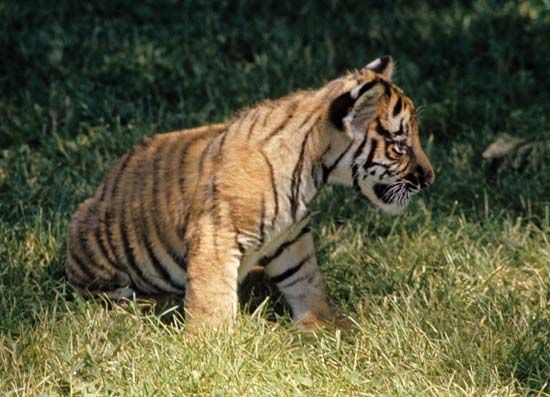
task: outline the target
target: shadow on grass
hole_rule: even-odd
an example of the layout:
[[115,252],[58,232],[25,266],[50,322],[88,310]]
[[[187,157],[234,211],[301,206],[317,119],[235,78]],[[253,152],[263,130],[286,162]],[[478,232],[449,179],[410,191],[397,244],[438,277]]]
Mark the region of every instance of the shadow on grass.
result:
[[[267,300],[267,305],[262,308],[264,312],[264,319],[275,322],[278,318],[290,315],[290,307],[287,303],[275,284],[270,281],[263,271],[252,271],[239,286],[238,294],[241,311],[250,315],[256,311]],[[185,318],[184,294],[161,294],[159,295],[137,295],[134,300],[127,300],[115,301],[98,297],[88,297],[84,299],[92,301],[101,302],[105,308],[110,309],[114,307],[126,307],[129,305],[138,308],[138,312],[144,315],[157,315],[161,321],[168,324],[173,323],[176,319],[181,320]],[[64,296],[67,301],[73,300],[79,293],[66,284],[67,290]],[[60,282],[65,282],[64,277]]]

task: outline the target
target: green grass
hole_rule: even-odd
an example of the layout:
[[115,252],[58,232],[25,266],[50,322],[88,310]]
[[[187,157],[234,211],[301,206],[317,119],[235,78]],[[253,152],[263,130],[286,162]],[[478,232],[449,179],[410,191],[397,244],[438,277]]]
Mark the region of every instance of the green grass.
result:
[[[36,2],[8,1],[0,3],[0,312],[0,395],[298,395],[505,396],[550,395],[550,162],[501,174],[490,182],[480,153],[501,133],[528,139],[550,136],[550,3],[546,1],[490,1],[398,2],[278,1],[221,1],[214,7],[209,2],[156,0],[135,2],[121,0],[94,2]],[[435,185],[398,217],[385,217],[350,190],[329,187],[316,202],[315,230],[319,257],[332,302],[356,321],[357,331],[348,333],[329,331],[307,336],[292,330],[287,310],[280,316],[276,302],[269,301],[252,314],[243,309],[233,335],[205,335],[201,343],[188,337],[177,312],[145,312],[138,304],[109,309],[100,301],[84,301],[70,290],[63,279],[65,228],[72,212],[93,190],[117,158],[145,135],[222,120],[241,107],[300,88],[313,87],[388,52],[398,61],[397,82],[424,109],[421,124],[422,141],[438,173]]]

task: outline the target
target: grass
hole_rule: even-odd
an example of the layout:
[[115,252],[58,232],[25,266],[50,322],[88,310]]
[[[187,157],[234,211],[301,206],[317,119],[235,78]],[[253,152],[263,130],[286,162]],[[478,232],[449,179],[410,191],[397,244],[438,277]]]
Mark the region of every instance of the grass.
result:
[[[550,395],[550,162],[499,174],[490,181],[480,153],[502,133],[528,139],[549,136],[550,4],[546,1],[521,1],[369,2],[308,1],[220,2],[214,6],[205,1],[107,1],[78,3],[61,0],[54,3],[5,1],[0,4],[0,241],[0,394],[9,396],[52,395],[335,395],[509,396]],[[297,89],[316,86],[383,53],[391,53],[398,62],[397,83],[424,109],[421,123],[423,143],[438,173],[435,185],[398,217],[385,217],[349,189],[327,188],[316,202],[315,236],[331,302],[354,319],[358,330],[347,334],[329,330],[308,336],[292,330],[287,311],[280,312],[274,299],[252,311],[243,310],[233,335],[203,335],[202,343],[189,339],[177,311],[145,311],[138,301],[124,308],[107,308],[103,301],[85,301],[71,292],[63,278],[65,228],[74,208],[90,194],[117,158],[145,135],[222,120],[241,107]]]

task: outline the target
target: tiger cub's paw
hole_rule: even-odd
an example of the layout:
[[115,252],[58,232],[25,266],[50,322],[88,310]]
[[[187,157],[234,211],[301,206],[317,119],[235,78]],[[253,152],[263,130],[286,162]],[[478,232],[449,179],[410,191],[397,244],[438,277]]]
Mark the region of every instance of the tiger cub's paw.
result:
[[354,329],[354,325],[352,321],[342,314],[332,314],[329,316],[322,316],[312,312],[310,312],[300,319],[296,321],[296,328],[301,331],[314,331],[320,328],[325,328],[329,329],[334,328],[340,329],[345,331]]
[[343,314],[339,313],[333,317],[332,324],[337,328],[345,331],[349,331],[355,329],[356,327],[354,322],[348,317]]

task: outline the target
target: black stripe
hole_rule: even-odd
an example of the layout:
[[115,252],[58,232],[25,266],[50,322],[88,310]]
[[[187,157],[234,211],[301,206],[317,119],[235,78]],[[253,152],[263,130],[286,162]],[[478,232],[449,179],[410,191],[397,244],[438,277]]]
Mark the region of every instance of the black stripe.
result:
[[[105,197],[107,190],[107,180],[103,184],[101,195],[99,200],[97,204],[98,218],[98,224],[96,229],[94,235],[97,241],[101,254],[107,261],[111,266],[117,269],[121,269],[115,257],[114,261],[108,251],[108,242],[104,241],[103,237],[101,233],[101,225],[105,226],[105,220],[104,209],[107,205],[103,201]],[[106,238],[109,239],[108,233]]]
[[389,130],[388,130],[381,125],[380,121],[378,121],[376,128],[376,132],[383,136],[385,138],[392,139],[392,136]]
[[[77,228],[76,232],[80,246],[83,252],[87,257],[88,260],[84,260],[80,257],[71,249],[70,253],[76,263],[82,271],[91,281],[86,285],[91,285],[97,282],[98,276],[94,272],[93,266],[100,268],[108,273],[112,269],[108,269],[104,266],[94,262],[92,266],[88,264],[94,261],[92,259],[94,256],[85,240],[84,236],[81,235],[78,228]],[[100,237],[99,224],[93,236],[98,240],[98,245],[101,251],[101,253],[111,266],[115,267],[108,255]],[[109,284],[109,280],[102,279],[103,284]],[[83,286],[82,283],[76,286]]]
[[394,175],[394,174],[390,169],[386,169],[379,177],[379,180],[383,178],[387,175],[391,176],[390,177]]
[[189,210],[188,210],[184,217],[184,219],[182,225],[178,228],[177,233],[182,240],[185,240],[186,238],[187,225],[188,225],[191,213]]
[[350,143],[346,148],[338,157],[334,162],[332,165],[328,166],[323,165],[323,182],[326,183],[329,177],[332,172],[336,167],[341,160],[346,154],[353,145],[353,142],[350,142]]
[[395,105],[393,109],[393,117],[395,117],[401,112],[402,106],[402,101],[401,97],[398,97],[398,98]]
[[238,249],[240,254],[243,255],[245,251],[245,247],[240,242],[238,238],[241,233],[241,231],[236,227],[233,218],[232,220],[232,225],[235,231],[234,240],[235,238],[235,245],[236,245]]
[[[184,144],[180,150],[177,155],[177,159],[179,160],[177,170],[179,176],[178,181],[178,188],[179,192],[183,195],[184,190],[185,178],[184,179],[185,172],[184,170],[187,151],[191,143],[195,142],[197,140],[191,140],[191,142]],[[171,161],[178,147],[175,143],[172,148],[169,152],[166,160]],[[167,206],[169,205],[171,197],[171,189],[166,189],[166,192],[164,196]],[[167,182],[171,174],[170,171],[171,166],[166,166],[164,171],[164,177]],[[158,190],[158,181],[157,185],[153,187]],[[157,206],[156,205],[153,200],[153,205]]]
[[379,162],[375,161],[372,161],[371,166],[377,166],[385,168],[389,167],[388,166]]
[[[93,252],[93,251],[88,244],[88,240],[80,228],[80,221],[77,227],[77,233],[79,245],[82,250],[85,257],[83,258],[84,262],[90,263],[94,267],[104,271],[109,274],[113,270],[103,265],[99,260],[97,253]],[[94,205],[97,212],[97,205],[98,204],[94,203],[88,206],[85,216],[85,220],[89,217],[94,208],[93,207]],[[98,237],[99,225],[93,237]],[[98,246],[102,246],[101,245],[98,240]],[[107,257],[104,258],[110,263]]]
[[318,112],[325,104],[323,102],[322,104],[315,108],[314,110],[310,111],[310,116],[305,119],[300,125],[298,128],[299,130],[311,121],[312,119],[317,118],[319,117]]
[[275,205],[273,218],[271,224],[273,226],[278,215],[279,209],[278,197],[278,193],[275,180],[274,169],[270,161],[263,151],[260,151],[260,153],[264,158],[265,161],[268,166],[270,173],[270,180],[272,188],[273,193],[274,205],[274,207]]
[[216,230],[220,225],[221,223],[221,217],[218,210],[218,192],[217,177],[215,173],[212,178],[210,183],[211,187],[211,201],[213,217],[213,222]]
[[[148,234],[150,232],[156,232],[157,228],[157,224],[155,221],[152,229],[147,230],[148,223],[144,197],[141,197],[140,204],[140,214],[141,222],[138,223],[135,216],[133,217],[133,221],[136,226],[136,230],[141,232],[141,237],[149,260],[158,274],[162,276],[163,280],[170,284],[173,288],[181,290],[185,287],[175,281],[174,281],[168,271],[158,259],[154,251],[154,249]],[[155,184],[158,171],[158,163],[160,159],[158,155],[160,148],[157,146],[153,155],[152,168],[152,206],[155,207]],[[145,182],[144,168],[140,179]],[[151,214],[153,214],[154,208],[151,209]]]
[[99,195],[98,202],[102,202],[104,199],[106,192],[107,188],[107,184],[106,181],[103,181],[101,185],[101,193]]
[[222,155],[223,148],[225,143],[225,141],[229,133],[228,129],[226,127],[222,133],[218,150],[217,156],[221,157]]
[[171,275],[158,259],[155,254],[153,249],[152,244],[148,237],[146,232],[143,229],[142,234],[142,239],[148,256],[153,266],[157,272],[162,276],[164,280],[174,288],[180,290],[185,290],[185,284],[180,284],[176,281],[172,279]]
[[243,255],[245,251],[245,247],[243,245],[238,239],[239,234],[237,232],[235,235],[235,240],[237,247],[238,250],[241,256]]
[[254,115],[247,134],[247,140],[250,140],[252,133],[259,119],[260,115],[261,114],[260,109],[256,109],[254,113]]
[[[80,245],[83,250],[83,252],[86,256],[85,260],[87,259],[91,264],[97,268],[109,273],[114,269],[110,269],[103,265],[99,260],[97,253],[93,252],[93,251],[88,244],[88,239],[83,235],[79,232],[79,241]],[[93,237],[99,237],[96,232]],[[101,249],[101,245],[98,241],[98,245]],[[107,257],[104,258],[110,263]]]
[[207,152],[209,151],[213,144],[215,140],[213,137],[208,144],[207,144],[203,150],[199,159],[198,168],[199,166],[199,171],[197,179],[197,186],[202,175],[204,168],[204,160],[205,162]]
[[[107,212],[108,203],[104,202],[107,192],[108,179],[104,180],[102,189],[98,203],[98,224],[97,228],[95,232],[95,236],[99,244],[100,249],[102,254],[114,268],[121,269],[120,265],[117,260],[110,241],[110,236],[108,231],[106,222]],[[101,229],[103,225],[105,233],[102,236]],[[109,255],[109,251],[111,252]]]
[[[134,148],[121,160],[122,162],[120,168],[115,177],[112,186],[109,203],[106,211],[105,220],[106,231],[108,237],[107,242],[116,259],[117,263],[124,267],[124,271],[129,275],[133,282],[131,287],[140,292],[141,290],[133,279],[132,274],[128,268],[128,262],[124,256],[124,251],[122,257],[121,257],[113,245],[112,220],[113,216],[112,211],[116,195],[119,185],[120,179],[130,160],[136,153],[136,148]],[[118,219],[120,223],[124,222],[124,211],[122,207],[121,219]],[[138,277],[142,279],[142,281],[146,281],[143,277],[139,277],[139,270],[137,273]]]
[[[128,224],[126,218],[126,207],[123,202],[121,204],[119,224],[122,242],[122,247],[123,251],[124,261],[134,272],[140,278],[151,288],[152,287],[153,292],[159,292],[162,288],[159,290],[158,285],[154,285],[155,283],[150,279],[146,276],[141,268],[137,263],[132,249],[129,243],[129,239],[127,229]],[[114,198],[115,189],[113,189],[113,196]],[[130,202],[133,197],[129,197]],[[133,191],[131,193],[133,196]]]
[[384,95],[388,98],[390,98],[391,94],[391,84],[384,80],[380,80],[384,87]]
[[262,141],[264,144],[270,140],[274,137],[287,126],[287,125],[294,117],[294,110],[291,110],[291,113],[288,114],[286,118],[271,130],[271,131]]
[[263,193],[261,197],[260,211],[260,215],[259,236],[260,234],[259,241],[259,246],[262,246],[264,242],[265,236],[265,199]]
[[329,108],[329,118],[332,123],[338,130],[343,131],[344,129],[343,120],[348,114],[350,110],[353,106],[356,100],[351,97],[349,92],[345,92],[332,101]]
[[117,262],[121,262],[119,256],[118,258],[117,252],[114,248],[112,244],[113,238],[113,234],[111,229],[112,223],[112,211],[114,203],[115,203],[116,193],[118,189],[120,179],[127,166],[130,159],[135,153],[135,149],[127,154],[121,161],[121,165],[113,181],[110,197],[110,199],[105,202],[106,207],[105,216],[105,224],[107,235],[107,243],[110,249],[113,253],[117,261]]
[[[217,180],[217,174],[221,164],[223,164],[223,155],[222,150],[224,141],[227,136],[227,131],[222,137],[218,152],[215,157],[213,175],[211,182],[211,193],[212,209],[211,211],[213,220],[214,246],[216,260],[220,262],[219,249],[219,230],[222,222],[219,204],[219,198]],[[241,129],[243,123],[250,115],[252,111],[247,111],[247,113],[242,116],[237,131]]]
[[217,156],[221,156],[225,142],[228,136],[232,130],[233,125],[238,121],[239,121],[239,126],[234,130],[238,131],[243,123],[243,119],[247,117],[249,113],[247,113],[243,116],[241,115],[245,112],[241,112],[237,117],[239,118],[233,119],[233,121],[225,126],[221,132],[216,136],[211,139],[215,139],[214,140],[221,136],[221,139],[218,148],[217,152]]
[[352,161],[352,182],[354,189],[360,191],[360,188],[358,184],[358,175],[357,173],[358,169],[358,165],[356,162],[357,157],[361,154],[367,141],[367,137],[365,136],[363,140],[357,149],[354,153]]
[[405,133],[404,126],[404,120],[402,119],[401,118],[399,130],[393,134],[396,136],[400,136],[404,134]]
[[342,131],[344,130],[343,119],[347,116],[351,109],[354,105],[358,98],[362,96],[366,92],[372,88],[379,80],[375,79],[369,82],[365,83],[360,89],[356,98],[352,98],[350,92],[346,92],[340,95],[332,101],[329,110],[329,118],[333,125],[338,129]]
[[[187,152],[192,145],[197,142],[204,138],[201,136],[197,136],[199,137],[195,137],[188,142],[184,144],[181,150],[178,154],[178,158],[180,159],[178,170],[179,178],[178,182],[179,182],[178,186],[181,193],[183,196],[184,190],[185,177],[186,173],[184,168],[185,166],[185,161],[187,156]],[[166,167],[164,177],[168,181],[171,175],[170,171],[170,167]],[[167,205],[169,205],[171,196],[171,189],[167,189],[166,200]],[[174,152],[176,149],[178,145],[174,145]],[[170,155],[167,157],[171,157]]]
[[158,292],[163,289],[157,285],[155,285],[154,281],[148,278],[144,273],[140,266],[136,263],[136,259],[134,255],[133,251],[129,243],[128,233],[126,229],[126,220],[125,211],[123,207],[122,209],[120,224],[120,229],[123,246],[123,252],[125,259],[125,263],[134,270],[135,273],[144,281],[149,284],[148,287],[152,288],[154,292]]
[[221,216],[219,211],[218,200],[218,190],[216,182],[217,178],[215,174],[213,175],[211,184],[212,194],[211,198],[212,202],[211,204],[212,206],[211,210],[213,222],[213,228],[214,246],[216,259],[219,261],[218,233],[221,223]]
[[362,86],[356,98],[355,97],[355,101],[360,97],[366,92],[371,89],[374,85],[378,83],[379,80],[378,79],[374,79],[367,83]]
[[298,208],[298,202],[300,191],[301,179],[305,154],[305,148],[310,134],[312,130],[309,130],[304,139],[302,143],[298,161],[294,169],[291,180],[290,196],[291,214],[294,221],[296,221],[296,217]]
[[107,253],[107,248],[106,244],[102,238],[101,237],[100,229],[98,224],[98,226],[95,232],[95,237],[98,241],[98,245],[101,251],[101,253],[106,259],[113,267],[118,268],[118,265],[116,261],[117,260],[113,261],[110,257],[108,251]]
[[330,151],[331,147],[331,143],[329,143],[320,156],[320,158],[322,158]]
[[311,284],[311,282],[315,276],[316,275],[315,271],[314,273],[309,272],[311,273],[306,273],[306,274],[299,277],[298,277],[287,284],[279,287],[283,290],[303,281],[308,281],[308,284]]
[[[158,220],[161,216],[157,203],[157,198],[159,198],[158,177],[160,176],[159,163],[161,159],[159,155],[159,147],[155,152],[153,160],[152,189],[152,197],[151,208],[152,220],[155,232],[158,237],[159,243],[173,262],[177,264],[182,270],[187,271],[187,262],[186,257],[179,254],[173,249],[165,238],[161,238],[162,234],[161,227]],[[183,180],[183,173],[180,169],[180,175],[179,186],[182,190]],[[169,176],[169,167],[166,167],[165,177]],[[185,145],[183,151],[187,149],[188,145]],[[175,145],[173,150],[177,149],[177,145]],[[169,160],[171,156],[167,156],[167,160]],[[167,198],[167,207],[169,202]],[[169,153],[173,153],[171,149]],[[169,191],[172,189],[166,189]]]
[[88,265],[85,261],[83,261],[71,248],[70,251],[70,255],[77,266],[78,265],[79,269],[83,272],[90,282],[90,283],[94,282],[97,278],[93,271]]
[[[211,139],[205,146],[201,153],[198,163],[198,174],[196,178],[195,186],[191,202],[194,202],[196,197],[201,180],[204,169],[204,163],[207,153],[213,144],[215,139]],[[190,215],[189,211],[186,215],[184,224],[186,225]]]
[[[204,148],[199,159],[198,166],[198,173],[195,184],[192,196],[190,202],[194,202],[198,193],[198,189],[201,181],[202,174],[204,170],[204,163],[206,156],[206,154],[214,142],[215,138],[212,138],[208,144]],[[188,210],[184,217],[184,221],[181,227],[176,231],[182,240],[186,239],[185,238],[186,230],[188,222],[191,214]],[[191,237],[193,244],[198,245],[200,242],[201,237],[199,233]]]
[[400,170],[403,174],[409,165],[411,161],[410,156],[408,159],[407,157],[401,166]]
[[272,281],[277,284],[285,280],[293,275],[298,272],[301,268],[311,257],[312,256],[308,255],[294,266],[288,269],[281,274],[273,277],[271,277],[271,282]]
[[299,232],[293,240],[283,243],[272,255],[261,258],[258,262],[260,266],[265,267],[283,253],[285,249],[291,246],[299,240],[302,236],[310,231],[309,224],[306,224]]
[[[183,146],[179,156],[181,157],[178,169],[179,175],[179,189],[180,193],[184,198],[185,188],[185,182],[184,175],[186,175],[185,166],[185,162],[187,155],[187,151],[197,142],[205,138],[202,136],[197,136],[192,139]],[[172,247],[168,247],[172,256],[180,259],[176,262],[185,270],[187,269],[187,259],[185,255],[183,256],[177,253],[177,250]],[[184,224],[176,230],[177,235],[183,240],[185,239],[186,228],[190,213],[188,211],[184,217]],[[168,166],[165,171],[165,177],[168,181],[171,173]],[[169,207],[171,195],[167,194],[165,196],[167,208]],[[198,182],[195,186],[195,192],[199,183]],[[172,189],[166,189],[168,194]],[[193,193],[193,199],[195,194]]]
[[69,253],[73,260],[79,268],[88,278],[88,282],[84,282],[77,280],[69,280],[70,284],[71,284],[82,289],[90,290],[94,290],[100,292],[108,292],[123,286],[123,285],[119,283],[117,278],[106,279],[99,276],[93,273],[93,269],[89,267],[88,263],[84,260],[71,248]]
[[370,148],[369,153],[365,162],[364,166],[365,172],[372,164],[376,149],[377,149],[378,141],[374,139],[370,139],[371,143],[371,147]]

